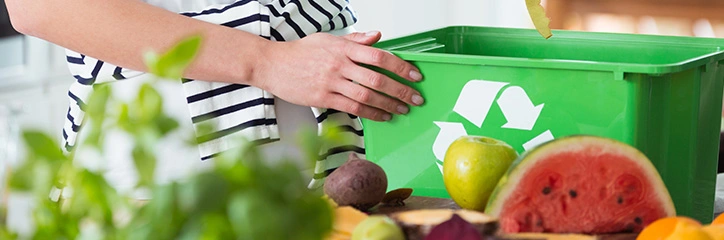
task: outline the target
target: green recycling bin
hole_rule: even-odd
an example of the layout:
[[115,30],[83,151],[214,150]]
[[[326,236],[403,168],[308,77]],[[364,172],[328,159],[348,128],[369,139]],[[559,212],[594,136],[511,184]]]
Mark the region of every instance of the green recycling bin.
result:
[[405,187],[414,188],[414,195],[449,198],[444,186],[441,170],[445,150],[454,139],[462,135],[482,135],[504,140],[521,153],[545,141],[573,134],[588,134],[613,138],[637,147],[650,158],[670,191],[679,215],[689,216],[705,223],[712,220],[718,155],[724,73],[724,39],[564,31],[554,31],[554,36],[546,41],[533,29],[451,26],[379,42],[374,46],[387,50],[419,67],[425,79],[416,84],[386,73],[394,78],[420,91],[427,101],[422,107],[413,107],[408,115],[396,115],[389,123],[363,120],[367,158],[383,167],[388,174],[390,189]]

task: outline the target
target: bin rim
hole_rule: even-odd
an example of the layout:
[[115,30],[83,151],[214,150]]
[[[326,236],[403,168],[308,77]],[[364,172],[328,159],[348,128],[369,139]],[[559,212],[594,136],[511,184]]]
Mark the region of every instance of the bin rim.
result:
[[705,66],[710,63],[724,61],[724,39],[700,37],[642,34],[599,32],[590,32],[570,30],[552,30],[553,34],[552,39],[558,38],[560,39],[598,41],[615,41],[619,43],[631,42],[636,43],[666,44],[689,47],[713,48],[710,53],[671,63],[657,64],[628,63],[614,62],[556,59],[490,56],[425,52],[400,50],[402,46],[409,45],[409,41],[397,45],[392,43],[425,36],[440,31],[467,31],[467,29],[483,29],[489,32],[475,34],[496,35],[504,35],[511,37],[536,39],[540,41],[549,41],[540,36],[534,29],[501,27],[491,27],[460,25],[449,26],[425,31],[405,36],[392,38],[381,41],[372,46],[388,51],[405,60],[413,62],[417,61],[505,67],[516,67],[573,70],[606,71],[617,73],[637,73],[659,75],[687,70],[692,68]]

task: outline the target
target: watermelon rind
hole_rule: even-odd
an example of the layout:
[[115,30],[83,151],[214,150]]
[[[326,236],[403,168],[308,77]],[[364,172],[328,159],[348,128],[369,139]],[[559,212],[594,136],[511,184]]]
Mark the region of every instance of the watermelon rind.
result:
[[609,149],[630,159],[642,169],[649,182],[651,182],[662,206],[668,216],[676,216],[676,211],[674,205],[668,190],[656,168],[646,156],[636,148],[622,142],[608,138],[589,135],[571,135],[552,140],[544,143],[522,154],[512,163],[507,172],[499,181],[491,195],[490,199],[485,209],[485,213],[496,218],[501,216],[501,211],[509,197],[518,187],[517,183],[525,176],[529,169],[536,166],[539,160],[542,159],[550,153],[559,152],[563,149],[576,151],[579,148],[594,144],[603,147],[604,151]]

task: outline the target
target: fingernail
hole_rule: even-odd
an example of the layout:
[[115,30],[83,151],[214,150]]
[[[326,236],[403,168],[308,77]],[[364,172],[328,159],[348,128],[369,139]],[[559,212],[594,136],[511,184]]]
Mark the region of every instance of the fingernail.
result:
[[422,80],[422,75],[418,71],[412,70],[411,70],[409,74],[409,75],[413,80],[418,81]]
[[365,35],[366,36],[374,36],[380,33],[378,32],[380,31],[368,31],[370,32],[366,32]]
[[419,95],[413,95],[412,98],[412,102],[416,104],[417,105],[421,105],[424,101],[424,99]]
[[403,105],[401,105],[397,107],[397,111],[402,114],[407,114],[409,112],[409,108]]
[[389,114],[384,114],[382,118],[383,118],[384,121],[389,121],[391,119],[391,115]]

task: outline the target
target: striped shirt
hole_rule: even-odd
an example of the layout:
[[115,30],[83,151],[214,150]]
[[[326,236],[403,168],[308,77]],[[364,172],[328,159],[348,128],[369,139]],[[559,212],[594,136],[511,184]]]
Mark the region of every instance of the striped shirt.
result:
[[[213,82],[191,79],[181,79],[192,122],[197,133],[198,148],[202,161],[212,159],[222,153],[233,148],[233,140],[242,137],[260,144],[279,141],[279,130],[274,105],[274,96],[265,90],[248,85]],[[178,14],[196,19],[248,32],[273,41],[290,41],[299,39],[316,32],[328,32],[347,28],[357,22],[355,14],[347,0],[239,0],[211,6],[199,11],[182,11]],[[95,84],[124,80],[128,81],[143,77],[146,73],[123,68],[71,50],[66,50],[69,69],[76,80],[68,90],[69,106],[62,134],[66,153],[71,153],[78,142],[78,131],[83,123],[86,104]],[[355,152],[364,156],[364,146],[361,122],[356,116],[331,109],[311,108],[316,120],[318,129],[340,128],[355,141],[329,146],[323,146],[315,165],[314,176],[309,187],[316,188],[322,185],[325,177],[335,169],[346,161],[349,152]],[[198,134],[198,127],[204,123],[212,123],[219,129],[214,133]]]

